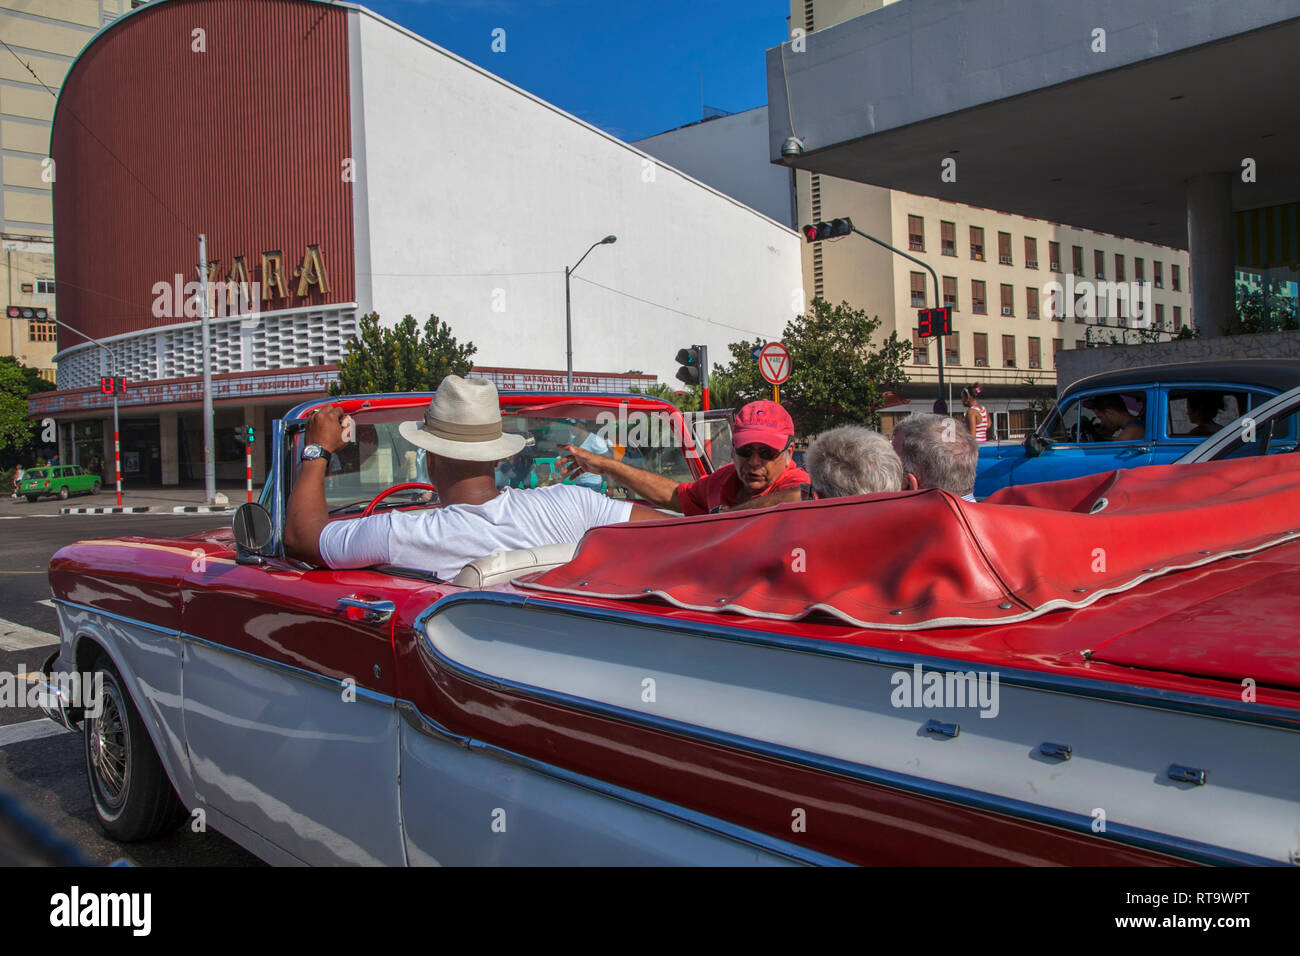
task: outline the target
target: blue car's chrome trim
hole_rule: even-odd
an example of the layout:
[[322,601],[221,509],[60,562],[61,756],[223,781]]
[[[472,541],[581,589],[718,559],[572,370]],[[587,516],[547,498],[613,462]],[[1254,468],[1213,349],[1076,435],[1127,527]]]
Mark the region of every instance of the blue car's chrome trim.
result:
[[412,728],[423,735],[506,761],[547,776],[718,834],[803,863],[825,866],[847,866],[843,860],[781,840],[703,813],[558,766],[478,739],[456,734],[424,715],[410,701],[397,701],[397,710]]
[[[425,627],[430,618],[461,602],[484,602],[552,612],[569,613],[642,626],[665,627],[702,636],[887,664],[918,663],[939,670],[946,665],[969,671],[969,665],[895,652],[873,652],[878,658],[853,653],[849,648],[814,648],[808,639],[738,634],[733,629],[665,620],[654,616],[612,611],[597,612],[501,593],[476,592],[442,598],[421,614],[414,623],[425,651],[447,670],[480,686],[615,719],[630,724],[842,775],[866,783],[914,793],[986,811],[1056,827],[1126,845],[1209,864],[1280,866],[1277,861],[1227,848],[1112,822],[1101,835],[1092,831],[1093,817],[866,765],[625,708],[484,673],[451,660],[434,646]],[[1055,690],[1062,688],[1041,680],[1030,681],[1017,671],[1007,676],[999,671],[999,682]],[[1188,709],[1166,700],[1137,699],[1145,705],[1180,710]],[[1124,695],[1088,694],[1106,699],[1126,699]]]

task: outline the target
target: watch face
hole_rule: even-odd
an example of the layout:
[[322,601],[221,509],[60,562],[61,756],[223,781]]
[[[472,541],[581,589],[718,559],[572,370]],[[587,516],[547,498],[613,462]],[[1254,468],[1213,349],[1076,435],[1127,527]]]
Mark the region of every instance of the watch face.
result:
[[321,458],[323,450],[319,444],[311,444],[304,447],[301,458],[311,460]]

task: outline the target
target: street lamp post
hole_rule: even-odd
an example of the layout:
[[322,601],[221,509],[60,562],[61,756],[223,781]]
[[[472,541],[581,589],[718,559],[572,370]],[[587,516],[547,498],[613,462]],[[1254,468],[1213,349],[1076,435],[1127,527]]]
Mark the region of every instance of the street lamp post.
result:
[[71,331],[107,352],[112,363],[113,376],[114,382],[112,391],[113,401],[114,429],[114,456],[116,487],[116,499],[118,508],[122,507],[122,486],[120,456],[120,439],[118,397],[119,393],[117,372],[117,366],[115,353],[101,342],[91,337],[83,332],[51,315],[48,317],[58,325]]
[[597,245],[615,243],[617,236],[609,235],[595,243],[587,250],[574,266],[565,268],[566,320],[566,391],[573,392],[573,384],[572,375],[573,371],[572,352],[570,276],[587,256]]

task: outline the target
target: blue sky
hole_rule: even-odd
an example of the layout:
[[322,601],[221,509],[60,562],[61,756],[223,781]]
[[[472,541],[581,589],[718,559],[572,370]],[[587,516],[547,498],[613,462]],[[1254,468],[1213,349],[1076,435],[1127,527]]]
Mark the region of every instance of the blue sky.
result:
[[[706,105],[735,113],[767,103],[764,51],[786,40],[787,0],[448,0],[358,0],[366,7],[622,139],[633,141],[701,119],[701,81]],[[505,53],[492,52],[493,29],[505,30]]]

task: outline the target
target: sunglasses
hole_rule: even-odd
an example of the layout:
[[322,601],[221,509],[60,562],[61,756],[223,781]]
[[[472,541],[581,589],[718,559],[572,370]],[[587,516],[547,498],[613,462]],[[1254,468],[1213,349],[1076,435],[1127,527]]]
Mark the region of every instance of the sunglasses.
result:
[[762,460],[770,462],[785,452],[788,444],[779,450],[760,443],[753,443],[734,450],[734,455],[741,460],[749,460],[756,452]]

